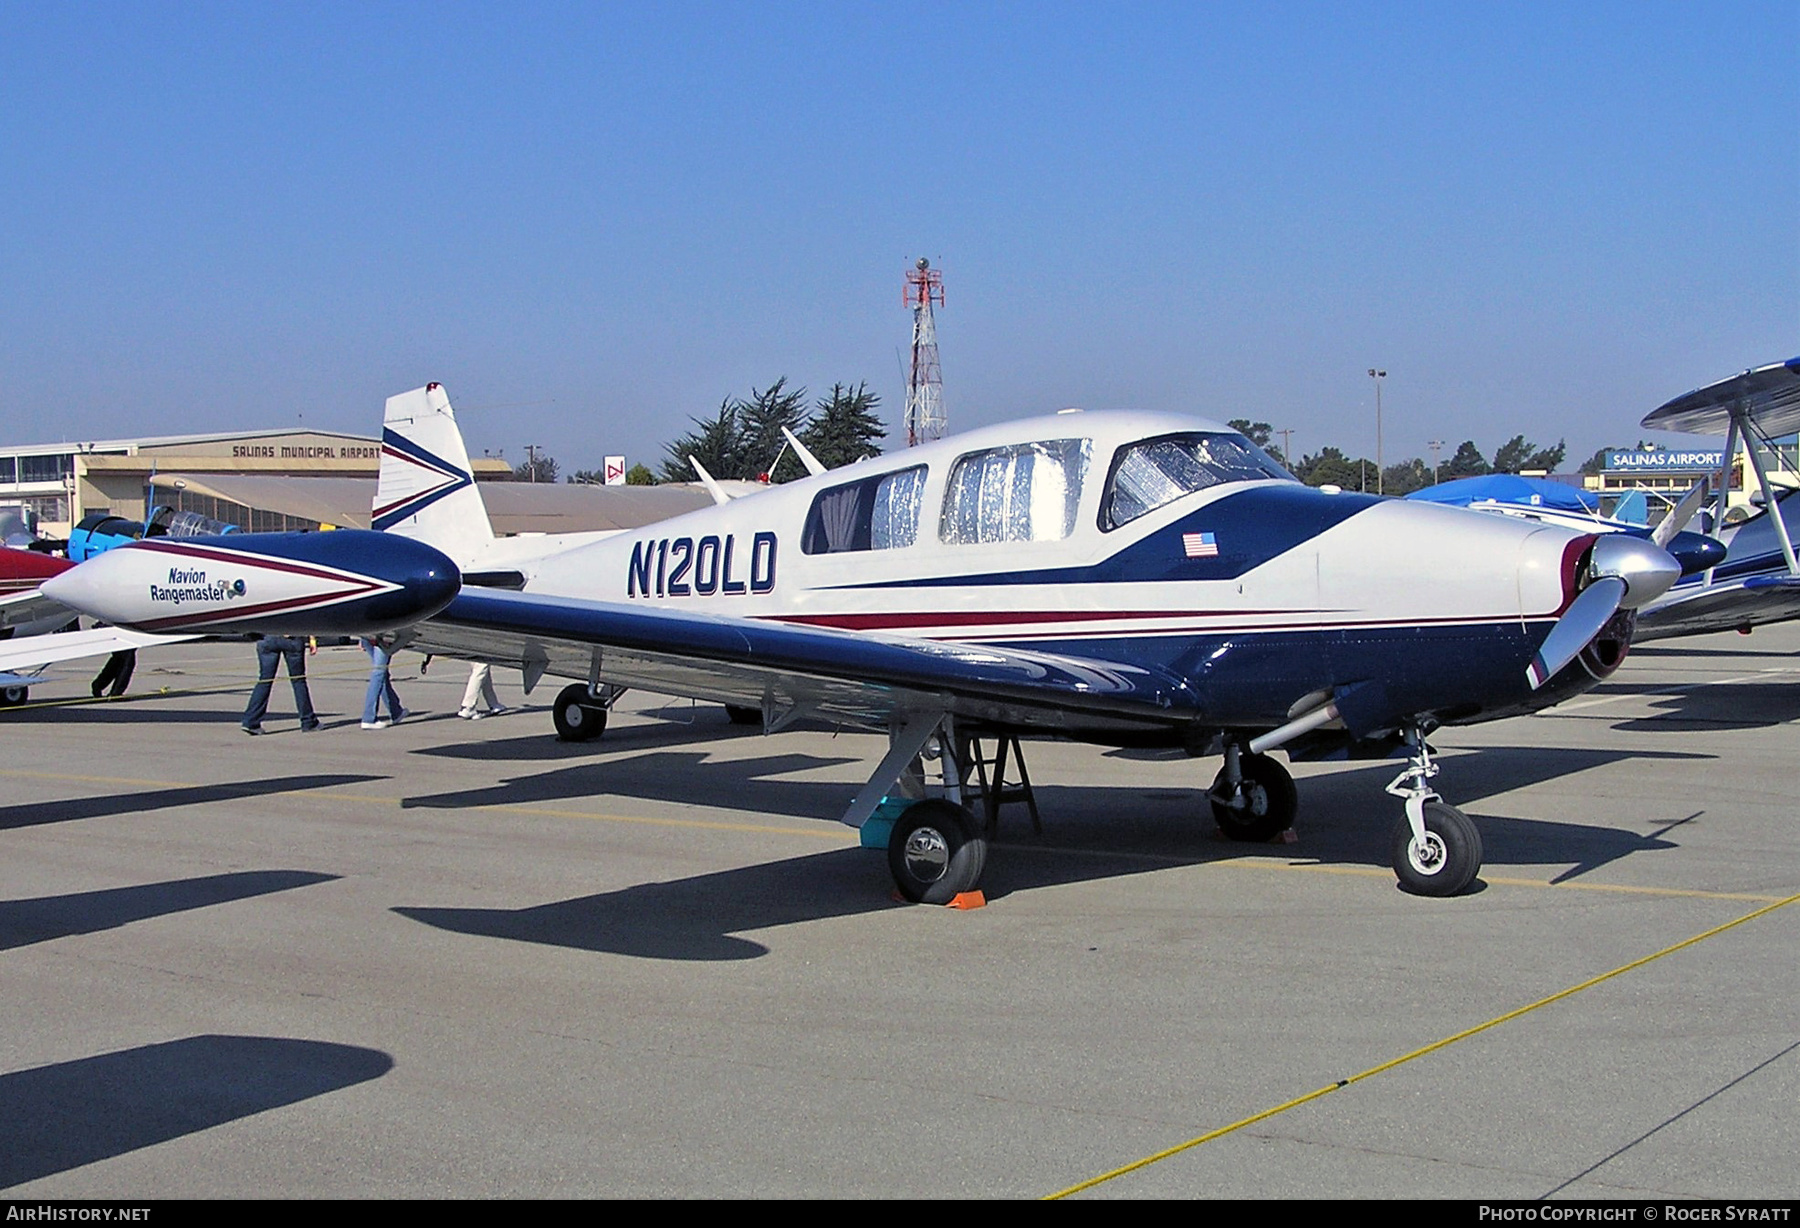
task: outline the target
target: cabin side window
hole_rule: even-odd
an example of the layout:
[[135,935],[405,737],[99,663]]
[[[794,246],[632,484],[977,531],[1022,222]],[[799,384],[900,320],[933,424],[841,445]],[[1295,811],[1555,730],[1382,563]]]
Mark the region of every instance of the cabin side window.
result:
[[1086,439],[1065,439],[1006,446],[966,455],[957,460],[948,480],[940,530],[941,540],[953,544],[1062,540],[1072,533],[1092,444]]
[[822,491],[815,499],[809,511],[802,534],[802,552],[809,555],[859,551],[895,549],[912,545],[916,540],[927,467],[918,466]]
[[1240,434],[1192,432],[1145,440],[1121,449],[1116,455],[1100,509],[1100,528],[1106,532],[1124,525],[1184,495],[1224,482],[1259,480],[1297,480],[1265,452]]

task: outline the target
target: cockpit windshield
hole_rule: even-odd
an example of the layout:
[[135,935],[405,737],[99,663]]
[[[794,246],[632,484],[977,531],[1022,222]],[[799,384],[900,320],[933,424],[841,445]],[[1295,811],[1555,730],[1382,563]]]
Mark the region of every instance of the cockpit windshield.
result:
[[1226,482],[1258,480],[1297,480],[1268,454],[1240,433],[1190,432],[1150,439],[1124,447],[1117,452],[1100,511],[1100,528],[1106,532],[1126,524],[1186,494]]

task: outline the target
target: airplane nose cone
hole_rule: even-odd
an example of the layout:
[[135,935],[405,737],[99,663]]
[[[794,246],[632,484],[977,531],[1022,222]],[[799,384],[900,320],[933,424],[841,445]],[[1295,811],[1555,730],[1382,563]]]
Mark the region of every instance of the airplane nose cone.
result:
[[1601,536],[1595,541],[1590,558],[1589,571],[1593,579],[1612,577],[1624,582],[1626,590],[1618,605],[1627,608],[1636,608],[1662,595],[1682,574],[1682,564],[1667,551],[1647,540],[1623,533],[1610,533]]
[[[72,609],[110,621],[105,615],[95,613],[93,606],[107,604],[105,598],[108,591],[106,568],[91,568],[89,563],[82,563],[41,583],[40,588],[44,595]],[[97,564],[107,556],[101,555],[90,562]]]

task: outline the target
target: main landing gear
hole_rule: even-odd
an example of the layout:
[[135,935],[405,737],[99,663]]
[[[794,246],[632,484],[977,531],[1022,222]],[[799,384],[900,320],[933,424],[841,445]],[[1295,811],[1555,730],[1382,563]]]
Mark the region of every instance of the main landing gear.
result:
[[940,797],[914,802],[895,821],[887,845],[888,864],[899,892],[910,902],[948,904],[959,895],[977,889],[985,864],[987,841],[974,814],[966,807]]
[[1406,814],[1394,830],[1392,842],[1393,866],[1403,888],[1415,894],[1447,898],[1462,891],[1473,881],[1482,866],[1483,850],[1479,830],[1463,812],[1446,803],[1425,783],[1439,772],[1421,730],[1416,726],[1405,732],[1410,754],[1409,766],[1386,787],[1388,792],[1404,799]]
[[1226,745],[1225,762],[1207,795],[1214,818],[1222,832],[1230,839],[1251,842],[1266,842],[1292,826],[1298,807],[1297,791],[1292,777],[1280,763],[1269,755],[1245,751],[1235,741]]
[[7,686],[0,689],[0,707],[11,707],[20,706],[26,703],[29,697],[29,686]]
[[596,739],[604,732],[610,708],[623,689],[603,685],[597,693],[586,684],[576,683],[564,688],[555,699],[553,706],[553,720],[559,741],[580,742]]
[[[955,749],[959,743],[954,717],[947,713],[927,712],[897,716],[890,726],[890,749],[844,813],[843,822],[860,830],[863,847],[884,849],[899,895],[912,902],[946,904],[977,890],[986,862],[987,834],[976,814],[964,803],[963,769]],[[926,797],[927,761],[935,763],[940,780],[938,796]]]

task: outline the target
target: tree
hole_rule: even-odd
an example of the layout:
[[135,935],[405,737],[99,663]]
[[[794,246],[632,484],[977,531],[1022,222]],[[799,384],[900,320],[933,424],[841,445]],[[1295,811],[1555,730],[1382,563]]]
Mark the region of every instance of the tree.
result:
[[1241,418],[1228,420],[1227,425],[1247,437],[1258,446],[1266,449],[1270,447],[1274,431],[1270,423],[1264,422],[1254,422]]
[[566,483],[573,484],[604,485],[604,471],[587,470],[576,470],[565,478]]
[[1474,476],[1481,476],[1491,472],[1489,464],[1472,440],[1465,440],[1458,447],[1452,457],[1441,466],[1440,478],[1445,481]]
[[636,463],[626,472],[625,484],[629,486],[651,486],[657,484],[657,480],[653,472],[645,465],[641,463]]
[[1382,491],[1387,495],[1404,496],[1432,484],[1431,471],[1421,458],[1413,459],[1386,467],[1383,471]]
[[736,478],[744,464],[746,441],[738,410],[739,403],[728,397],[722,401],[716,416],[711,420],[691,419],[699,429],[666,444],[667,459],[662,466],[662,480],[669,482],[694,482],[699,478],[688,459],[694,456],[714,478]]
[[787,446],[783,428],[798,435],[805,422],[804,387],[787,392],[785,375],[767,389],[759,392],[753,388],[749,399],[736,404],[744,451],[739,471],[713,475],[759,480],[766,474],[770,482],[781,482],[806,475],[804,466]]
[[531,458],[514,467],[512,480],[524,482],[556,483],[557,479],[558,467],[556,460],[546,454],[534,453]]
[[1496,451],[1491,470],[1496,473],[1518,473],[1525,470],[1553,471],[1562,461],[1566,452],[1566,441],[1561,441],[1553,448],[1539,448],[1521,434],[1514,437]]
[[1564,461],[1566,454],[1566,439],[1562,439],[1554,448],[1540,449],[1527,459],[1524,468],[1528,470],[1540,470],[1546,473],[1553,473]]
[[834,384],[829,396],[818,401],[812,418],[804,430],[798,433],[802,442],[822,464],[829,468],[836,468],[882,452],[877,440],[885,438],[885,427],[874,411],[880,404],[879,396],[868,391],[865,383],[859,383],[853,391],[844,384]]
[[1579,472],[1584,475],[1591,476],[1598,476],[1604,470],[1607,453],[1615,449],[1603,447],[1579,467]]
[[1363,458],[1352,459],[1345,457],[1341,450],[1333,446],[1326,446],[1319,453],[1305,457],[1293,472],[1307,484],[1313,486],[1334,485],[1347,490],[1359,490],[1363,488],[1366,475],[1369,486],[1374,486],[1374,464]]

